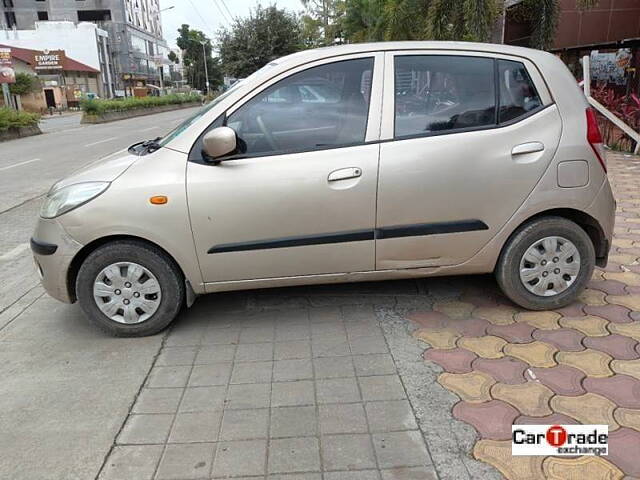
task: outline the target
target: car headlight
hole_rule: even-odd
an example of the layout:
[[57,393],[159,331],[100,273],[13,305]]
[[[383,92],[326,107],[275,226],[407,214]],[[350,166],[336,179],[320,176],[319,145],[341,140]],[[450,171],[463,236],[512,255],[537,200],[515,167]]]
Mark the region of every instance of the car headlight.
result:
[[40,214],[42,218],[50,219],[59,216],[84,204],[93,199],[105,191],[111,182],[85,182],[71,185],[49,192],[41,209]]

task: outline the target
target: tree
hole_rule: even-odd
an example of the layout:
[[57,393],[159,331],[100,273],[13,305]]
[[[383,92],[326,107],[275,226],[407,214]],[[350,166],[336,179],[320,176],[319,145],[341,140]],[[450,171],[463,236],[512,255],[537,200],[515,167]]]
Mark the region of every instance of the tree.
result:
[[246,18],[236,18],[230,29],[222,29],[218,36],[218,45],[220,61],[224,72],[239,78],[246,77],[263,66],[279,57],[293,53],[303,48],[300,23],[296,15],[274,6],[264,8],[258,4]]
[[9,85],[9,89],[11,94],[16,95],[25,95],[31,93],[40,89],[41,88],[39,80],[36,76],[25,73],[16,73],[15,78],[15,83]]
[[326,46],[335,44],[342,36],[342,26],[341,22],[345,12],[345,8],[346,4],[345,0],[301,0],[302,3],[306,10],[306,14],[302,16],[302,35],[306,45],[310,47]]
[[190,29],[189,25],[184,24],[178,29],[179,35],[177,42],[178,47],[183,50],[183,63],[185,70],[185,75],[191,85],[203,92],[207,90],[206,83],[205,66],[205,56],[211,91],[217,89],[222,83],[222,75],[219,64],[218,59],[212,57],[212,45],[210,40],[202,31]]
[[180,61],[178,56],[174,51],[170,51],[167,57],[168,57],[169,61],[170,61],[175,64],[179,64]]

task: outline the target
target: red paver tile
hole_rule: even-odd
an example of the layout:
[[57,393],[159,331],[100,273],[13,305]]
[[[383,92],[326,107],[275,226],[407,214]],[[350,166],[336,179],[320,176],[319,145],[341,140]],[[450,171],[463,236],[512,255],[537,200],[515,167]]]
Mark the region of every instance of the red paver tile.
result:
[[463,401],[456,404],[453,409],[453,416],[475,427],[480,434],[482,438],[496,440],[506,440],[511,438],[511,426],[513,422],[520,414],[515,408],[505,402],[498,400],[490,400],[492,401],[481,403],[471,403]]
[[489,322],[483,319],[472,317],[449,322],[448,326],[452,327],[463,336],[480,337],[486,334],[487,327],[491,325]]
[[579,424],[578,421],[568,416],[554,412],[553,414],[541,417],[537,417],[529,416],[522,415],[515,420],[513,424],[524,425],[570,425]]
[[533,341],[532,334],[536,328],[524,322],[519,322],[508,325],[492,325],[487,328],[487,334],[488,334],[500,337],[511,343],[521,344],[522,343],[529,343]]
[[538,381],[552,390],[557,394],[565,396],[578,396],[587,393],[582,386],[582,380],[586,377],[585,373],[575,368],[564,365],[559,365],[551,368],[542,368],[532,367],[530,370]]
[[630,310],[624,307],[617,305],[607,305],[605,306],[588,306],[584,309],[587,314],[598,316],[615,323],[628,323],[632,321],[631,317],[629,316]]
[[563,316],[580,316],[584,315],[584,311],[585,305],[579,302],[576,302],[568,306],[554,311],[559,313]]
[[433,328],[435,329],[444,328],[446,324],[450,319],[445,315],[439,312],[431,311],[425,312],[415,312],[408,315],[407,318],[421,326],[425,328]]
[[585,349],[582,340],[585,336],[584,334],[573,329],[561,328],[562,329],[548,330],[537,330],[533,332],[534,339],[542,341],[555,346],[560,350],[569,351],[581,351]]
[[610,295],[625,295],[625,284],[617,281],[609,280],[603,281],[592,281],[588,284],[588,288],[595,289],[606,293]]
[[432,348],[425,351],[423,355],[424,359],[432,361],[438,364],[446,371],[452,373],[468,373],[472,371],[472,362],[478,357],[473,353],[468,350],[459,348],[444,350]]
[[583,387],[589,392],[596,393],[609,399],[621,407],[637,409],[640,409],[640,381],[630,376],[624,375],[614,375],[614,376],[603,378],[596,378],[588,377],[583,382]]
[[614,432],[610,433],[608,442],[609,448],[607,459],[621,469],[625,474],[633,476],[640,476],[640,461],[638,461],[638,447],[640,444],[640,432],[627,428],[620,428]]
[[520,360],[510,357],[503,357],[498,359],[478,358],[472,364],[472,368],[490,375],[500,383],[511,384],[521,384],[527,382],[524,373],[529,366]]
[[607,353],[615,359],[627,360],[631,360],[639,358],[636,349],[637,342],[632,338],[616,334],[599,337],[586,337],[583,341],[585,346]]
[[494,296],[490,295],[484,295],[477,293],[468,293],[461,296],[460,300],[467,303],[470,303],[478,307],[496,307],[499,303],[499,299]]

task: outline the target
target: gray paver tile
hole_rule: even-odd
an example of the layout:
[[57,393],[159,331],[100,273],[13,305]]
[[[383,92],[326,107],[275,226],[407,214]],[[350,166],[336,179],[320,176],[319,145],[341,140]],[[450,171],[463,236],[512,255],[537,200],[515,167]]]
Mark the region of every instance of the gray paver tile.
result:
[[315,395],[313,381],[306,381],[286,382],[272,383],[271,403],[271,407],[312,405],[315,404]]
[[196,346],[200,344],[203,334],[200,328],[181,329],[181,324],[177,322],[173,329],[170,333],[166,341],[166,346]]
[[414,415],[408,401],[404,400],[398,400],[396,401],[389,401],[373,402],[367,403],[365,406],[371,432],[384,432],[418,429]]
[[383,334],[376,321],[374,324],[373,322],[363,321],[365,322],[347,322],[345,325],[348,337],[351,339],[358,337],[367,337],[367,336],[383,338]]
[[346,339],[346,331],[345,326],[341,319],[336,321],[320,323],[315,323],[311,325],[311,332],[312,338],[317,339],[328,337],[337,337],[341,338]]
[[128,480],[132,479],[145,480],[151,480],[161,456],[164,448],[162,445],[136,445],[128,446],[115,446],[107,461],[99,478],[101,480]]
[[328,306],[326,307],[314,307],[309,309],[309,314],[311,323],[319,323],[332,322],[341,320],[341,314],[340,307],[332,306]]
[[318,403],[345,403],[360,402],[360,395],[355,378],[339,378],[337,379],[320,379],[316,381],[316,386]]
[[226,386],[212,386],[210,387],[200,387],[186,388],[181,402],[179,408],[179,412],[199,412],[216,410],[220,410],[224,407],[224,403],[226,390]]
[[177,366],[192,365],[194,361],[198,348],[195,346],[186,346],[182,347],[164,347],[157,359],[155,365],[158,366]]
[[169,443],[215,442],[218,438],[218,434],[222,413],[221,411],[208,411],[210,412],[186,413],[180,413],[176,416],[169,438]]
[[166,442],[173,419],[175,415],[163,414],[155,414],[151,415],[143,414],[136,414],[128,417],[124,426],[118,437],[117,443],[122,444],[158,444]]
[[183,389],[179,388],[143,388],[140,393],[132,409],[132,413],[145,413],[149,414],[162,413],[176,413],[182,395]]
[[313,362],[315,370],[315,378],[328,378],[351,377],[355,376],[355,372],[353,364],[352,357],[348,356],[342,357],[325,357],[315,358]]
[[318,439],[313,437],[299,437],[297,438],[275,439],[270,440],[269,449],[269,473],[305,472],[320,471],[320,460]]
[[320,473],[299,473],[297,474],[277,474],[267,476],[268,480],[321,480],[322,476]]
[[327,472],[323,475],[325,480],[379,480],[380,478],[379,474],[377,470],[364,470],[360,471],[353,471],[331,472]]
[[239,339],[240,328],[215,328],[206,330],[202,339],[202,345],[230,345],[237,344]]
[[306,406],[302,407],[281,407],[271,409],[270,433],[270,437],[284,437],[307,436],[313,436],[317,434],[317,425],[316,410],[315,406]]
[[227,393],[226,408],[233,409],[267,408],[270,405],[271,384],[267,383],[262,384],[252,384],[230,385]]
[[357,355],[353,356],[353,360],[357,376],[383,375],[396,373],[396,367],[390,354],[370,354],[368,355]]
[[196,356],[195,364],[207,364],[229,362],[233,361],[235,353],[236,347],[235,345],[214,345],[201,347]]
[[273,380],[277,382],[301,380],[309,379],[313,378],[313,371],[311,359],[293,359],[291,360],[279,360],[274,363],[273,374]]
[[268,421],[269,409],[263,409],[237,410],[225,410],[222,422],[222,426],[220,436],[220,441],[236,440],[255,439],[266,438],[268,435]]
[[365,354],[388,353],[388,348],[383,336],[365,336],[361,337],[350,337],[350,347],[354,355]]
[[336,435],[322,436],[321,440],[323,453],[322,458],[324,470],[348,470],[376,468],[376,462],[370,436],[367,434],[356,434],[352,435]]
[[229,381],[232,365],[231,363],[218,363],[214,364],[194,365],[188,382],[188,386],[207,386],[226,385]]
[[257,344],[242,344],[238,345],[235,357],[235,362],[262,361],[268,361],[272,360],[274,347],[272,343],[261,343]]
[[383,433],[373,435],[373,441],[380,468],[410,467],[413,466],[424,466],[431,463],[430,458],[425,446],[423,438],[421,433],[416,431],[403,432]]
[[311,358],[311,345],[309,340],[300,340],[298,341],[294,341],[278,343],[275,343],[274,360],[283,360],[294,359]]
[[267,440],[246,440],[240,441],[221,442],[218,444],[212,472],[214,478],[218,477],[263,475],[265,469]]
[[320,405],[319,410],[319,419],[320,431],[322,435],[342,433],[367,433],[367,423],[364,409],[362,404],[358,403],[353,404]]
[[162,459],[158,468],[156,479],[161,480],[203,479],[209,478],[212,462],[216,448],[216,444],[212,443],[201,443],[199,444],[173,444],[167,445]]
[[239,341],[241,343],[256,343],[273,342],[275,330],[273,326],[261,326],[257,327],[253,327],[243,328],[240,334]]
[[300,340],[306,340],[310,338],[310,330],[308,324],[299,324],[297,325],[278,325],[276,328],[276,333],[275,338],[277,342]]
[[438,478],[433,467],[414,467],[412,468],[399,468],[381,471],[382,480],[437,480]]
[[342,356],[351,354],[349,343],[345,338],[340,336],[336,337],[330,337],[312,338],[312,353],[314,357],[321,357]]
[[343,319],[347,322],[352,321],[359,321],[366,320],[375,319],[375,313],[372,305],[345,305],[341,307]]
[[363,399],[366,401],[387,400],[404,399],[406,396],[403,386],[398,375],[387,375],[385,376],[359,377],[358,379],[361,388]]
[[153,367],[147,381],[147,387],[152,388],[183,387],[186,385],[190,373],[191,367],[189,366],[162,366],[158,367]]
[[271,382],[272,378],[273,362],[268,361],[266,362],[253,362],[235,363],[232,373],[230,384],[247,384],[266,383]]

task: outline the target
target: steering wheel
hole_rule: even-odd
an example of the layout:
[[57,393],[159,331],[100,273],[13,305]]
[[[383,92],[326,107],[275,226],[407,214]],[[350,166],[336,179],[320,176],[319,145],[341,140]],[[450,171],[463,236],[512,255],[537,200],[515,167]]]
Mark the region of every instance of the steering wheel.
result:
[[261,115],[257,115],[255,118],[258,126],[261,132],[264,136],[269,146],[273,150],[279,150],[277,143],[273,135],[266,127]]

